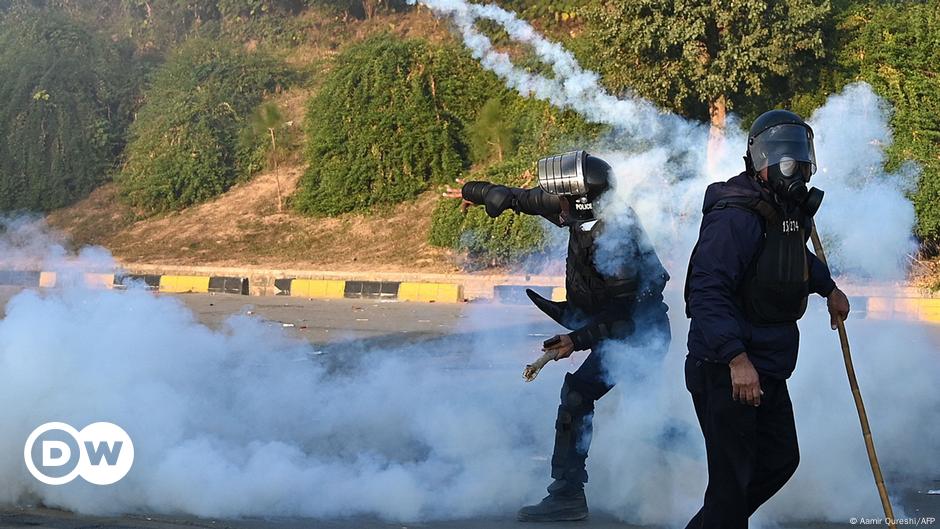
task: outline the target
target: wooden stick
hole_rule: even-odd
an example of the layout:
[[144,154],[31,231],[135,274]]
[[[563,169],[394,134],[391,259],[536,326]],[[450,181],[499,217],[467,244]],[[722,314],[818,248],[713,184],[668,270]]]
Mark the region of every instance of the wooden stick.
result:
[[[876,453],[867,415],[859,388],[850,351],[850,347],[844,322],[837,318],[837,325],[846,371],[858,414],[865,444],[873,474],[886,518],[886,523],[891,529],[895,529],[895,524],[893,511]],[[813,222],[811,234],[812,241],[816,256],[825,264],[827,263],[823,247],[815,226],[815,222]]]

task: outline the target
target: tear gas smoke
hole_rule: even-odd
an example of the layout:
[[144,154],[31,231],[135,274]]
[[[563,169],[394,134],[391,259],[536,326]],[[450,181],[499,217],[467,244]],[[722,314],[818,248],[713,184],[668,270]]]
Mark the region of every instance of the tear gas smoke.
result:
[[[583,69],[571,53],[558,44],[546,39],[524,20],[494,4],[476,4],[458,0],[422,0],[417,2],[432,9],[436,14],[449,17],[461,34],[465,45],[484,68],[492,71],[520,94],[546,100],[559,107],[573,109],[591,121],[611,125],[634,141],[655,141],[681,134],[694,126],[674,115],[664,114],[648,101],[639,98],[619,99],[606,92],[600,85],[600,76],[595,72]],[[544,64],[551,67],[555,78],[550,78],[515,67],[508,54],[497,50],[490,39],[475,27],[480,20],[489,20],[501,26],[512,40],[527,45]],[[412,5],[416,0],[408,0]]]
[[[295,341],[252,317],[234,316],[218,331],[201,325],[180,301],[139,291],[87,290],[78,285],[53,291],[22,293],[10,300],[0,327],[0,394],[8,404],[1,412],[0,500],[8,503],[37,501],[86,513],[151,511],[209,516],[290,515],[321,517],[370,514],[397,520],[456,518],[508,512],[544,494],[563,364],[550,364],[533,384],[524,384],[518,374],[540,343],[521,328],[507,328],[490,306],[469,307],[463,334],[439,342],[390,349],[340,352],[340,367],[320,361],[307,344]],[[708,170],[704,158],[706,131],[637,99],[618,101],[600,89],[596,74],[581,69],[569,53],[502,9],[450,0],[422,3],[452,18],[475,56],[517,90],[575,110],[618,129],[617,144],[602,145],[599,154],[613,164],[619,178],[601,213],[615,227],[625,207],[634,207],[673,276],[673,287],[679,286],[696,231],[705,184],[738,172],[740,153],[728,151]],[[592,507],[638,523],[684,524],[697,508],[705,485],[703,445],[682,378],[686,322],[679,292],[669,292],[674,342],[665,360],[653,362],[631,347],[612,343],[609,369],[622,382],[597,407],[588,489]],[[902,255],[910,248],[912,208],[903,195],[912,173],[888,174],[882,170],[883,150],[890,141],[884,104],[865,85],[854,85],[834,97],[812,116],[821,168],[814,182],[829,193],[819,217],[820,230],[833,247],[833,266],[865,278],[890,279],[903,277]],[[791,385],[804,461],[791,483],[758,514],[778,520],[812,519],[844,521],[850,516],[878,516],[879,507],[834,334],[829,331],[822,303],[815,299],[804,319],[801,359]],[[887,480],[911,482],[937,473],[940,452],[940,396],[934,386],[940,372],[929,327],[899,322],[849,321],[858,372]],[[131,434],[137,453],[131,474],[114,486],[96,487],[78,481],[59,487],[42,486],[27,473],[21,458],[23,441],[32,428],[51,419],[82,425],[98,420],[115,421]],[[518,70],[473,27],[479,16],[499,22],[513,38],[531,45],[556,74],[549,80]],[[0,249],[61,263],[66,254],[31,224],[8,225]],[[97,269],[106,261],[100,250],[85,251]],[[744,141],[731,132],[726,145],[743,148]],[[86,260],[69,260],[74,271]],[[603,243],[615,249],[614,235]]]
[[[267,515],[338,516],[368,512],[395,519],[437,518],[506,510],[531,491],[530,479],[542,465],[532,455],[544,454],[551,431],[555,383],[528,388],[519,383],[519,368],[503,348],[524,348],[525,328],[508,334],[475,336],[472,351],[465,336],[430,347],[406,347],[362,355],[350,350],[340,369],[327,363],[305,342],[296,341],[253,317],[236,314],[217,331],[201,325],[179,300],[133,289],[125,292],[87,289],[77,285],[59,291],[24,291],[9,301],[0,328],[0,393],[8,404],[0,413],[3,422],[0,497],[4,503],[37,501],[86,513],[151,511],[216,516]],[[121,425],[135,442],[136,458],[130,474],[114,486],[100,487],[77,481],[57,487],[42,485],[27,473],[22,461],[23,443],[31,429],[53,419],[81,426],[101,419]],[[460,357],[444,365],[441,354]],[[547,381],[561,376],[545,373]],[[520,469],[506,476],[506,468]]]

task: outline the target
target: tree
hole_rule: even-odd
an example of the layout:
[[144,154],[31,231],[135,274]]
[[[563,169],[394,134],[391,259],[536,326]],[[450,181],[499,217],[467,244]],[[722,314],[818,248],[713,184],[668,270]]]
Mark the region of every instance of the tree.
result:
[[471,152],[474,159],[478,161],[488,161],[495,157],[501,163],[518,142],[517,133],[518,135],[517,124],[512,122],[507,119],[505,106],[499,98],[493,98],[486,103],[480,111],[478,118],[469,129]]
[[0,34],[0,209],[48,210],[66,205],[85,196],[100,183],[107,180],[124,143],[123,136],[131,117],[130,104],[137,89],[134,62],[129,56],[80,25],[58,15],[50,13],[40,16],[25,14],[5,17]]
[[607,83],[616,91],[632,90],[671,109],[690,116],[709,119],[714,129],[723,130],[728,110],[750,97],[776,90],[772,85],[787,86],[789,77],[798,77],[817,60],[824,56],[823,29],[831,9],[828,0],[742,0],[731,3],[719,0],[639,0],[631,2],[609,2],[584,10],[589,29],[587,37],[593,40],[594,55]]
[[862,1],[848,9],[840,28],[849,38],[839,52],[840,66],[848,71],[847,80],[862,79],[873,85],[877,92],[891,102],[894,107],[891,123],[894,134],[894,143],[889,153],[889,163],[897,165],[908,160],[917,160],[922,170],[918,188],[912,197],[918,219],[917,235],[933,246],[933,252],[937,252],[940,241],[940,0],[912,1]]
[[277,211],[282,213],[283,205],[283,199],[280,178],[279,162],[283,154],[283,146],[277,142],[280,134],[288,125],[277,105],[271,101],[259,106],[250,118],[248,127],[246,128],[242,143],[249,145],[256,145],[261,152],[267,153],[267,165],[274,169],[276,186]]

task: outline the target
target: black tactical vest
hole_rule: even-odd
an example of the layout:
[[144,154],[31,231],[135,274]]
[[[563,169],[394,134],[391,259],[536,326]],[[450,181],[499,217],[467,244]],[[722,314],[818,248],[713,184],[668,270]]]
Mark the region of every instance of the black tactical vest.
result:
[[635,297],[637,292],[637,277],[619,278],[606,277],[599,272],[595,264],[595,241],[601,229],[597,221],[588,222],[576,222],[571,225],[566,266],[566,288],[568,302],[590,314],[602,310],[615,298],[626,297]]
[[736,293],[739,305],[750,322],[757,324],[778,324],[795,322],[801,318],[806,310],[809,291],[809,268],[806,245],[811,229],[811,219],[795,207],[788,211],[761,198],[729,197],[719,201],[705,212],[731,207],[749,210],[760,216],[763,228],[761,247],[746,270],[740,290]]

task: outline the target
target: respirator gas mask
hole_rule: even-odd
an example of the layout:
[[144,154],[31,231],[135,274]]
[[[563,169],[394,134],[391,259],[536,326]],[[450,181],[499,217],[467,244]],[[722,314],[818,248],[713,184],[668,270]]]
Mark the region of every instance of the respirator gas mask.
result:
[[824,193],[816,188],[808,188],[807,184],[816,170],[816,162],[813,141],[813,131],[797,114],[782,110],[774,110],[764,114],[756,120],[749,135],[746,160],[753,175],[767,168],[767,186],[776,198],[783,203],[796,206],[809,216],[813,216],[819,209]]

